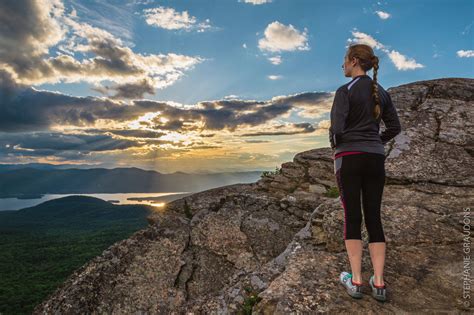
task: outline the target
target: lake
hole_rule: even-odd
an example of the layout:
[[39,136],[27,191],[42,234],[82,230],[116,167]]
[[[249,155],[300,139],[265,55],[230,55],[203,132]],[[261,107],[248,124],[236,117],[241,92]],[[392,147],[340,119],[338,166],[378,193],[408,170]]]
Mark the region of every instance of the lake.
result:
[[168,192],[164,193],[109,193],[87,194],[44,194],[41,198],[29,199],[7,198],[0,198],[0,211],[9,210],[16,210],[37,205],[46,201],[73,195],[77,195],[90,196],[102,199],[106,201],[110,201],[114,204],[120,205],[125,204],[145,204],[160,207],[166,203],[183,197],[192,194],[192,192]]

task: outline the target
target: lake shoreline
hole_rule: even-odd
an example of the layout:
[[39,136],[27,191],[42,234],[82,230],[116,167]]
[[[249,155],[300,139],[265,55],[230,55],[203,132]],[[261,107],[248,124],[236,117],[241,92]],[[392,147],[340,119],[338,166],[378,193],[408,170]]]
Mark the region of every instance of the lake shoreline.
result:
[[84,194],[82,193],[76,194],[3,194],[0,198],[0,211],[17,211],[29,207],[35,206],[44,202],[73,195],[79,195],[95,197],[116,205],[134,204],[141,205],[149,205],[154,206],[161,205],[174,200],[182,198],[196,192],[157,192],[153,193],[102,193]]

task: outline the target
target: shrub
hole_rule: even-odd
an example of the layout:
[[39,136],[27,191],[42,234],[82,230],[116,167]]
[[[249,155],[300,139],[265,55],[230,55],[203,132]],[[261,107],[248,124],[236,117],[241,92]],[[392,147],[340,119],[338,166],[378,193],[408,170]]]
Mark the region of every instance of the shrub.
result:
[[324,192],[324,196],[332,198],[336,198],[339,197],[339,191],[337,187],[330,187],[326,192],[325,194]]
[[275,171],[263,171],[261,177],[264,177],[274,175],[280,174],[282,173],[282,169],[277,167],[276,166]]
[[252,309],[262,298],[258,296],[258,292],[253,289],[254,288],[248,287],[244,288],[247,294],[242,305],[242,312],[238,313],[248,315],[252,314]]
[[187,218],[191,219],[193,216],[193,215],[189,206],[186,199],[184,201],[184,212]]

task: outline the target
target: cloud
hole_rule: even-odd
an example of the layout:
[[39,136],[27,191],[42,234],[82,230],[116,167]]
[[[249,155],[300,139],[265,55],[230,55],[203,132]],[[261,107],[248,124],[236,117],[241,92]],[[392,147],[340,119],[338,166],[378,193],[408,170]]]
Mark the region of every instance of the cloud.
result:
[[0,65],[4,68],[8,68],[19,77],[37,78],[47,75],[51,76],[55,73],[47,64],[43,62],[42,57],[47,54],[50,47],[55,45],[61,41],[67,30],[61,25],[59,18],[64,14],[64,7],[61,1],[51,1],[0,1],[0,23],[2,26],[0,29]]
[[[249,136],[266,136],[270,135],[274,136],[279,135],[289,135],[305,133],[310,133],[315,131],[315,128],[309,123],[304,123],[294,123],[290,124],[290,130],[280,131],[262,131],[251,133],[245,133],[240,135],[245,137]],[[279,125],[281,126],[276,126],[277,129],[281,128],[288,127],[287,125]]]
[[79,62],[72,57],[63,55],[56,57],[51,63],[62,73],[66,73],[66,81],[78,81],[82,80],[97,83],[107,80],[121,84],[134,84],[138,81],[147,81],[155,88],[162,88],[171,85],[183,76],[183,71],[192,69],[197,64],[205,60],[200,57],[193,57],[171,53],[156,55],[152,54],[144,55],[135,53],[128,47],[123,46],[121,40],[114,37],[109,33],[86,24],[77,22],[69,18],[67,22],[74,31],[75,36],[69,45],[74,51],[86,54],[91,53],[96,56]]
[[[104,81],[113,81],[116,85],[105,90],[114,90],[118,93],[113,97],[130,97],[130,86],[135,85],[140,92],[136,92],[134,96],[141,96],[145,93],[150,93],[152,89],[160,89],[173,84],[182,77],[184,73],[205,60],[205,58],[174,54],[141,54],[133,52],[131,48],[124,45],[121,39],[115,37],[107,31],[79,21],[76,13],[66,14],[62,2],[58,0],[28,0],[20,5],[15,2],[0,2],[0,23],[5,26],[0,29],[0,65],[11,74],[15,81],[22,84],[37,85],[46,83],[73,82],[88,82],[98,86]],[[49,56],[49,50],[54,47],[58,47],[57,56]]]
[[134,0],[132,1],[131,1],[126,4],[127,6],[142,5],[147,5],[155,2],[153,1],[155,0]]
[[115,1],[113,2],[109,0],[84,1],[80,0],[68,0],[67,2],[73,9],[74,15],[79,16],[83,22],[105,30],[111,33],[115,36],[126,40],[131,43],[133,39],[134,15],[132,11],[129,7],[129,3],[119,3]]
[[424,67],[424,65],[417,63],[413,58],[409,59],[405,56],[396,51],[392,50],[388,54],[390,58],[398,70],[411,70]]
[[[157,159],[163,162],[173,160],[179,155],[193,156],[195,149],[218,149],[228,145],[225,152],[239,149],[235,144],[246,140],[231,141],[232,132],[236,137],[269,136],[315,133],[317,136],[321,128],[316,129],[312,123],[281,122],[281,118],[298,119],[306,115],[308,119],[315,120],[328,112],[334,93],[316,92],[277,96],[265,101],[240,100],[234,95],[231,99],[203,101],[193,105],[184,105],[173,102],[162,102],[150,100],[134,100],[129,104],[103,97],[76,97],[56,92],[38,90],[32,87],[20,85],[12,80],[8,73],[0,70],[0,154],[2,162],[21,163],[31,162],[56,163],[101,163],[115,167],[121,163],[130,163],[131,159],[138,165],[142,163],[150,163],[149,168],[156,166]],[[226,155],[215,158],[227,161],[230,156]],[[293,112],[299,116],[289,117]],[[204,140],[212,137],[212,141]]]
[[464,30],[460,33],[463,35],[465,35],[469,33],[474,22],[474,21],[470,23],[463,29]]
[[135,140],[125,139],[117,139],[111,136],[102,134],[95,135],[81,134],[69,134],[53,132],[4,133],[0,132],[0,152],[3,154],[44,156],[57,155],[61,152],[68,151],[83,155],[92,152],[123,150],[134,147],[141,147],[145,144]]
[[327,129],[329,129],[330,125],[330,120],[323,120],[318,123],[318,128]]
[[[363,43],[368,45],[372,47],[372,48],[381,49],[381,50],[386,49],[384,45],[371,36],[365,33],[356,31],[352,31],[352,35],[356,38],[347,40],[348,44],[357,43]],[[347,44],[346,48],[350,46],[348,45]]]
[[357,43],[361,43],[366,44],[370,46],[374,49],[378,49],[387,54],[390,59],[397,69],[403,71],[407,70],[411,70],[425,67],[424,65],[419,63],[414,59],[406,56],[395,50],[388,48],[373,37],[365,33],[357,31],[352,31],[353,39],[351,38],[347,40],[348,44],[345,48],[348,48],[350,44]]
[[437,58],[443,55],[438,51],[437,46],[434,42],[432,45],[433,46],[435,51],[434,52],[432,57],[435,58]]
[[277,21],[274,21],[267,26],[264,32],[264,37],[258,41],[258,46],[260,50],[264,51],[277,52],[284,51],[307,50],[311,50],[308,44],[307,31],[306,27],[302,33],[292,25],[285,25]]
[[382,11],[375,11],[375,12],[379,17],[380,18],[383,20],[384,20],[388,19],[391,15],[389,13]]
[[111,134],[123,137],[134,138],[145,138],[156,139],[167,134],[165,132],[161,132],[149,130],[139,129],[110,129],[106,128],[96,129],[92,129],[82,129],[81,131],[88,133],[102,133]]
[[270,3],[273,1],[271,0],[239,0],[239,2],[242,2],[254,5],[260,5]]
[[[141,108],[148,108],[154,111],[160,111],[160,116],[150,122],[148,127],[163,130],[179,130],[183,131],[187,130],[227,130],[233,132],[239,127],[257,126],[273,119],[291,110],[292,104],[284,102],[273,102],[233,100],[206,101],[200,102],[194,107],[187,109],[182,109],[162,103],[151,101],[140,100],[133,102]],[[159,120],[163,117],[169,120],[163,122]]]
[[318,119],[328,114],[332,106],[335,92],[322,93],[320,92],[308,92],[304,93],[298,94],[291,96],[285,96],[294,106],[298,110],[297,114],[300,119]]
[[474,57],[474,50],[458,50],[457,52],[457,56],[460,57],[467,58]]
[[268,59],[272,64],[277,65],[281,64],[282,61],[281,56],[276,56],[272,57],[268,58]]
[[[155,91],[152,80],[148,78],[143,78],[137,81],[129,83],[121,84],[117,84],[113,86],[99,86],[91,88],[114,99],[135,99],[142,98],[146,93],[154,95]],[[114,90],[115,94],[111,95],[107,93]]]
[[[3,163],[21,163],[34,162],[49,163],[68,162],[94,164],[108,164],[110,168],[118,165],[130,165],[131,162],[146,161],[156,162],[157,158],[172,157],[173,154],[190,151],[187,145],[173,141],[147,137],[146,139],[118,137],[98,129],[99,134],[48,132],[6,133],[0,132],[0,155]],[[205,148],[202,144],[192,142],[188,145],[192,147]]]
[[268,79],[273,80],[278,80],[283,78],[283,76],[281,75],[268,75],[268,77],[267,75]]
[[106,119],[118,121],[126,121],[137,118],[142,115],[148,112],[148,109],[130,106],[118,101],[114,101],[106,98],[84,97],[79,97],[71,96],[60,93],[40,90],[14,82],[10,74],[4,71],[0,71],[0,131],[6,131],[10,132],[44,130],[56,125],[64,125],[85,126],[94,125],[98,119]]
[[232,94],[230,95],[224,96],[224,99],[237,99],[238,97],[238,95]]
[[243,140],[247,143],[269,143],[272,142],[268,140],[252,139],[245,139],[247,140]]
[[[332,96],[330,93],[306,93],[298,95],[280,96],[267,101],[228,99],[212,101],[203,101],[191,106],[181,106],[165,102],[149,100],[134,100],[129,104],[104,97],[76,97],[56,92],[44,91],[15,83],[5,71],[0,71],[0,131],[12,132],[48,130],[52,128],[69,126],[84,127],[112,124],[116,127],[121,125],[126,126],[133,122],[139,127],[162,131],[176,131],[182,133],[193,131],[200,132],[208,130],[227,130],[234,131],[238,128],[248,126],[258,126],[290,112],[294,106],[312,106]],[[145,115],[149,116],[145,119],[140,119]]]
[[178,12],[173,8],[167,8],[160,6],[156,8],[143,9],[143,11],[146,23],[153,26],[165,29],[172,30],[183,29],[187,31],[197,29],[200,33],[211,27],[209,18],[202,22],[198,23],[196,17],[192,16],[191,17],[187,11]]

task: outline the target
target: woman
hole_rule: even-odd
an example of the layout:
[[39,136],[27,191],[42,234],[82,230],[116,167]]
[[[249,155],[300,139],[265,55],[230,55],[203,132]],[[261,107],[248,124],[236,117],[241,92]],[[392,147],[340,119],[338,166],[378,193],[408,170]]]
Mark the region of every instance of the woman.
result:
[[[339,279],[351,296],[355,298],[362,298],[361,260],[362,256],[361,225],[362,221],[361,206],[361,194],[363,207],[365,224],[369,238],[369,249],[374,272],[369,281],[373,297],[380,301],[386,301],[386,288],[383,278],[386,247],[380,212],[383,190],[385,182],[385,154],[384,145],[402,131],[398,115],[389,95],[377,82],[378,57],[374,55],[372,48],[364,44],[354,44],[349,46],[344,59],[343,69],[346,77],[352,77],[351,81],[339,87],[336,92],[331,111],[331,125],[329,129],[329,138],[331,146],[334,151],[334,169],[344,213],[344,238],[352,273],[342,272]],[[386,127],[385,131],[379,134],[379,124],[382,119]],[[373,80],[365,72],[373,68]]]

